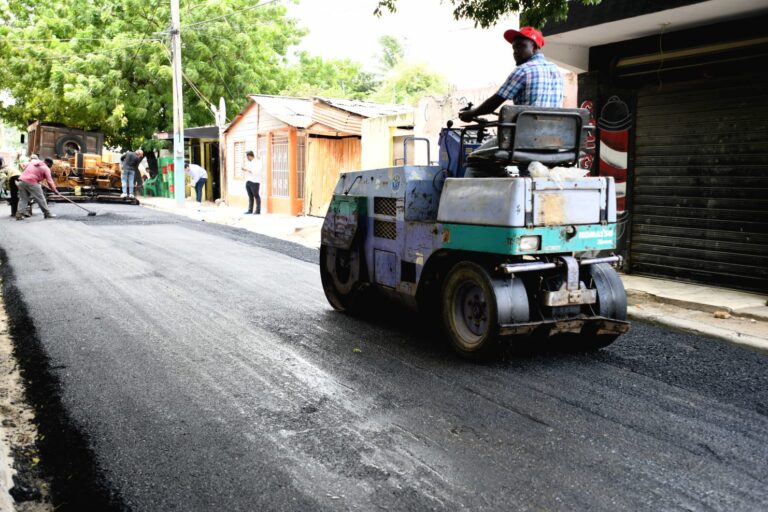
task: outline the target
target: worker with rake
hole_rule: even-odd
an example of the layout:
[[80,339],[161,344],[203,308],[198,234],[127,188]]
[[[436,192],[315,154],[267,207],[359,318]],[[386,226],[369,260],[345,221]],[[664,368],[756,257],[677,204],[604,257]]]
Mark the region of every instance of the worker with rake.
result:
[[26,217],[31,216],[27,209],[31,199],[34,199],[43,212],[45,218],[53,218],[58,217],[49,210],[40,182],[45,181],[53,192],[59,194],[52,177],[50,167],[53,166],[53,159],[47,158],[43,161],[36,159],[30,161],[27,165],[19,178],[17,183],[20,201],[19,207],[16,213],[16,220],[22,220]]

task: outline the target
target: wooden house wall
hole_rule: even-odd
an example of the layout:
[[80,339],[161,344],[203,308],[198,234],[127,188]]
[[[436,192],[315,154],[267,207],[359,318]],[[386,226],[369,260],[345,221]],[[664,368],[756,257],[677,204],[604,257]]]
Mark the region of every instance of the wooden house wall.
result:
[[325,215],[335,187],[341,172],[357,170],[361,168],[361,140],[357,137],[352,137],[336,139],[311,137],[307,139],[307,168],[304,208],[305,213],[310,215],[321,216]]
[[324,103],[316,101],[313,105],[312,121],[321,123],[335,129],[340,133],[355,134],[361,134],[363,117],[344,110],[339,109]]
[[[257,151],[257,134],[276,129],[286,129],[288,125],[260,109],[258,104],[254,104],[244,114],[242,118],[226,132],[226,158],[225,162],[227,175],[226,186],[226,200],[228,204],[238,206],[247,207],[248,198],[245,186],[245,177],[239,169],[235,169],[235,161],[244,161],[246,151]],[[263,210],[269,211],[266,200],[267,186],[263,184],[261,193]],[[235,153],[236,143],[243,143],[243,152],[242,159],[237,159]],[[268,173],[265,169],[265,181],[268,181]]]
[[258,124],[258,131],[261,133],[268,131],[284,128],[290,125],[273,116],[268,113],[263,109],[257,108],[257,110],[252,117],[251,122]]

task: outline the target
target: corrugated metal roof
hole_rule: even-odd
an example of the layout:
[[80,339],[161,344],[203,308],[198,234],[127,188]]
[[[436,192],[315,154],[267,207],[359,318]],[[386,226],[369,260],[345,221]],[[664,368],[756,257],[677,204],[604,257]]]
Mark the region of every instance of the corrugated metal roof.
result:
[[396,114],[413,112],[413,107],[403,105],[391,104],[380,104],[354,100],[339,99],[320,97],[314,98],[328,104],[336,108],[356,114],[366,118],[376,117]]
[[291,97],[264,95],[249,95],[249,99],[259,104],[266,112],[289,125],[299,128],[306,128],[312,121],[312,100],[308,98]]

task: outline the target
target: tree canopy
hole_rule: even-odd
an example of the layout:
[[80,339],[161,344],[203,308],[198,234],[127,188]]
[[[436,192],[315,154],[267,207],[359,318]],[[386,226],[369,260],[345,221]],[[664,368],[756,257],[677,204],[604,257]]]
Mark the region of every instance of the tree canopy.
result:
[[362,65],[347,59],[324,59],[317,56],[313,56],[306,52],[299,52],[298,57],[298,62],[288,69],[287,79],[288,83],[281,93],[285,95],[300,96],[322,96],[363,100],[367,99],[378,85],[379,81],[373,73],[364,71]]
[[[154,132],[171,130],[173,122],[169,33],[170,7],[168,0],[113,0],[104,3],[91,0],[0,0],[0,92],[6,92],[15,100],[0,110],[0,119],[23,130],[29,120],[41,120],[104,133],[107,145],[155,147],[150,139]],[[421,95],[443,93],[447,88],[444,79],[423,65],[402,62],[404,52],[398,40],[390,36],[381,37],[381,74],[364,70],[362,64],[345,59],[325,59],[300,51],[295,59],[288,55],[290,48],[298,43],[305,32],[288,16],[282,2],[255,2],[251,0],[181,0],[182,58],[185,126],[213,125],[214,119],[208,107],[226,97],[229,113],[238,112],[246,103],[248,94],[288,94],[300,96],[317,95],[374,101],[414,103]]]
[[380,37],[378,41],[382,49],[381,55],[379,57],[380,66],[383,71],[387,72],[391,70],[400,63],[404,56],[404,51],[399,40],[393,36],[389,35],[385,35]]
[[[4,63],[0,77],[0,90],[8,90],[16,102],[0,111],[0,117],[17,126],[25,126],[28,120],[40,119],[103,132],[108,143],[132,147],[156,132],[172,128],[172,101],[170,55],[168,48],[169,4],[168,0],[114,0],[110,2],[93,2],[89,0],[6,0],[0,3],[0,60]],[[288,47],[298,42],[303,34],[279,3],[257,5],[251,0],[182,0],[182,61],[185,78],[185,125],[200,126],[214,123],[208,106],[222,96],[228,99],[231,111],[238,111],[245,103],[247,93],[278,94],[291,80],[285,70]]]
[[[541,28],[547,21],[561,20],[567,18],[569,0],[448,0],[454,8],[453,14],[455,19],[466,19],[474,21],[476,26],[487,28],[494,24],[499,18],[511,14],[520,13],[520,21],[523,26],[528,25]],[[396,10],[397,0],[379,0],[375,12],[378,16],[386,10],[392,12]],[[587,5],[594,5],[599,4],[601,0],[575,0]]]
[[379,70],[375,72],[364,71],[362,64],[345,59],[325,59],[302,52],[298,54],[298,62],[289,69],[289,84],[281,94],[299,96],[322,96],[362,100],[385,103],[413,104],[423,96],[431,94],[444,94],[449,88],[444,78],[424,64],[408,62],[404,60],[404,52],[401,42],[394,36],[386,35],[379,38],[380,50],[378,57]]
[[415,104],[421,97],[432,94],[441,95],[447,91],[448,85],[442,76],[429,68],[426,64],[405,61],[405,51],[400,40],[390,35],[384,35],[378,39],[381,50],[378,60],[383,76],[375,91],[371,93],[369,99],[376,102],[398,104]]
[[414,104],[421,98],[428,95],[442,95],[447,91],[448,85],[442,76],[431,70],[424,64],[399,62],[391,71],[372,94],[369,99],[376,102],[398,104]]

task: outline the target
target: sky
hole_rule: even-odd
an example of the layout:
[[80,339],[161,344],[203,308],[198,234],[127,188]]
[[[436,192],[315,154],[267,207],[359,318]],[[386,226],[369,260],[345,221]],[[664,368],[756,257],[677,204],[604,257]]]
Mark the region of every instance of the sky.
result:
[[380,51],[379,38],[384,35],[390,35],[399,39],[404,48],[406,61],[426,63],[459,89],[466,89],[500,85],[514,67],[511,47],[502,37],[505,29],[518,27],[517,17],[504,19],[488,30],[476,29],[471,21],[453,19],[451,4],[446,0],[441,4],[440,0],[398,0],[396,13],[375,17],[373,12],[378,2],[374,0],[301,0],[297,5],[288,4],[289,15],[299,19],[301,25],[309,31],[299,48],[326,58],[348,58],[365,64],[368,69],[373,70]]

